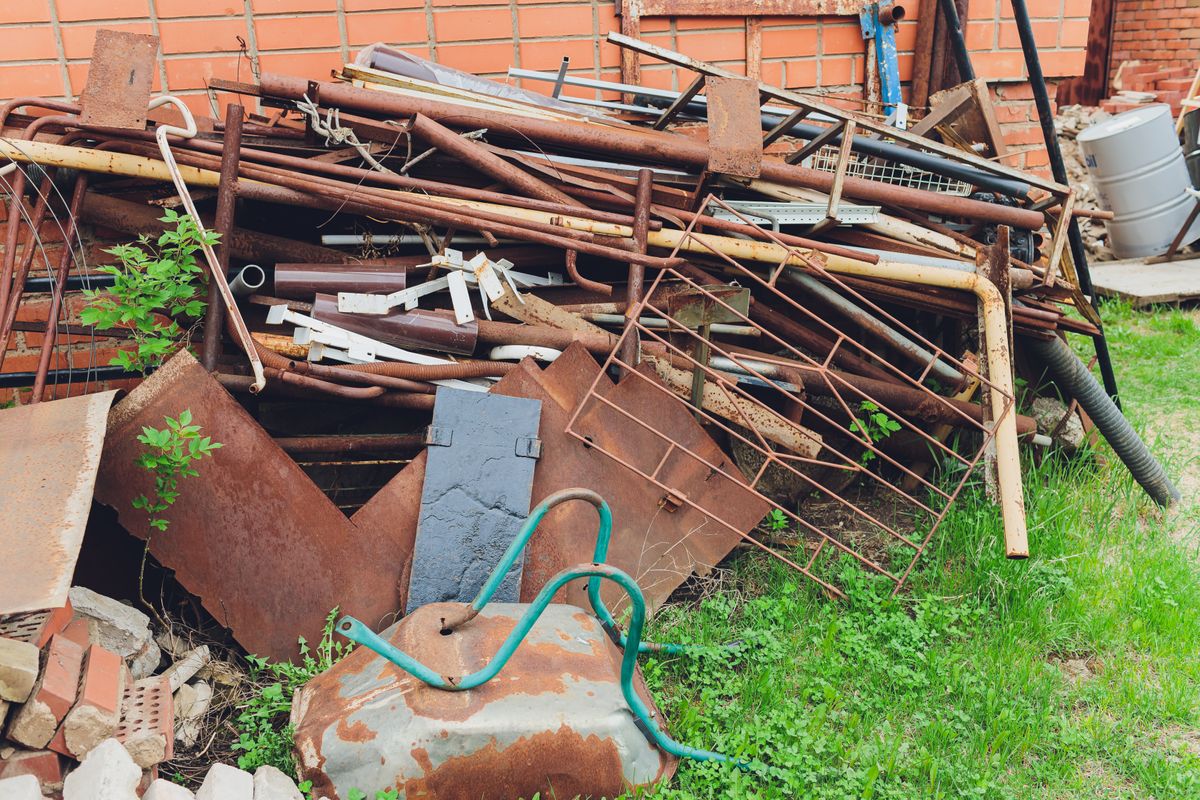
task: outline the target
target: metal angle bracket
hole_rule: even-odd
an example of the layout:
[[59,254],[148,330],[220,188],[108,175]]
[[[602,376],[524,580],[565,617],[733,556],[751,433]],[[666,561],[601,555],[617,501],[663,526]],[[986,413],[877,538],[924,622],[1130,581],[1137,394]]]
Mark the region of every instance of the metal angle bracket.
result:
[[427,446],[436,446],[447,447],[451,446],[453,437],[453,429],[445,426],[437,426],[431,425],[427,428],[424,441]]
[[535,437],[523,437],[516,438],[515,445],[515,454],[520,457],[530,458],[535,460],[540,459],[542,450],[542,443],[540,439]]

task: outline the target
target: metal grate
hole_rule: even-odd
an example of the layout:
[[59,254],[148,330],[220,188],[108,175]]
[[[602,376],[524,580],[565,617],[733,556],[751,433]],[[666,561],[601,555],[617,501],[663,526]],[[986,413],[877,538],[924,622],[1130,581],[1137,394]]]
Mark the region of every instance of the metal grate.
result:
[[[873,157],[864,157],[852,152],[847,168],[847,175],[890,184],[957,196],[969,196],[973,190],[970,184],[913,167]],[[826,144],[803,162],[803,166],[831,173],[836,171],[839,147]]]
[[[638,323],[626,329],[604,366],[621,368],[626,380],[643,381],[661,393],[663,403],[684,403],[715,435],[727,437],[739,468],[703,456],[687,442],[673,441],[651,421],[633,417],[604,397],[599,376],[579,402],[565,430],[665,491],[666,502],[689,505],[841,597],[839,560],[849,558],[868,571],[888,577],[898,591],[980,461],[993,437],[994,425],[982,422],[983,416],[928,389],[923,385],[937,359],[952,365],[986,397],[1000,396],[1002,408],[995,416],[1015,412],[1011,393],[990,394],[995,387],[969,364],[954,358],[814,262],[807,271],[923,346],[933,355],[919,374],[910,374],[873,353],[817,309],[811,310],[774,286],[773,279],[785,266],[760,272],[712,250],[736,283],[833,342],[829,354],[818,358],[761,326],[726,302],[723,293],[696,281],[685,268],[661,270],[632,317],[661,319],[659,328]],[[671,490],[671,463],[690,458],[763,500],[802,537],[792,542],[771,542],[732,523],[723,509],[701,493],[683,497]],[[752,355],[714,338],[705,364],[695,357],[703,338],[669,311],[671,290],[681,285],[737,323],[759,329],[759,349],[777,355]],[[613,426],[636,426],[658,437],[667,449],[662,457],[643,458],[606,449],[598,432]],[[905,403],[892,399],[883,382],[859,379],[831,367],[840,352],[854,354],[890,373],[911,399]],[[945,444],[929,421],[931,408],[972,434],[961,452]],[[855,422],[878,412],[899,426],[887,440]],[[684,397],[696,369],[704,376],[703,403],[697,406]],[[921,460],[946,464],[940,479],[932,481],[913,466]],[[635,335],[640,346],[641,367],[622,360],[626,342]],[[711,196],[706,203],[738,213]],[[788,497],[779,488],[799,489],[799,497]],[[892,447],[904,440],[906,451]]]

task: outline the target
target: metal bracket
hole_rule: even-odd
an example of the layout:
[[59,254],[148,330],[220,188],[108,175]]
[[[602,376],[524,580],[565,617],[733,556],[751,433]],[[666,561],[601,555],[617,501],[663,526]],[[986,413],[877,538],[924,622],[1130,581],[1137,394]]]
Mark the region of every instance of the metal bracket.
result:
[[517,437],[515,444],[515,454],[520,457],[530,458],[535,460],[540,459],[542,448],[542,443],[540,439],[535,437]]
[[434,446],[449,447],[452,443],[453,430],[450,428],[430,425],[426,431],[424,441],[427,446]]

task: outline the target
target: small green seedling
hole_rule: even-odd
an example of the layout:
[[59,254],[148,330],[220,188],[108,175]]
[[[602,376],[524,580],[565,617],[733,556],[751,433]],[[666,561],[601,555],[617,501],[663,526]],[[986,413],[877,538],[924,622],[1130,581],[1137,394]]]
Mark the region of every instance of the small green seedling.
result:
[[[856,417],[849,426],[850,431],[860,433],[869,442],[878,442],[890,436],[901,429],[901,425],[880,410],[879,406],[870,401],[864,400],[859,404],[859,409],[865,416]],[[864,466],[877,457],[871,449],[865,449],[860,456],[860,463]]]
[[777,508],[773,508],[766,516],[766,522],[768,529],[772,532],[777,532],[785,530],[790,527],[790,520],[784,512]]
[[154,476],[155,483],[153,498],[143,494],[133,499],[132,507],[146,511],[151,527],[161,532],[167,529],[170,521],[159,515],[174,504],[179,495],[178,486],[181,479],[198,475],[192,463],[210,455],[223,445],[200,435],[201,426],[192,424],[191,409],[185,409],[175,418],[165,417],[166,429],[156,429],[146,426],[136,439],[147,447],[135,462]]

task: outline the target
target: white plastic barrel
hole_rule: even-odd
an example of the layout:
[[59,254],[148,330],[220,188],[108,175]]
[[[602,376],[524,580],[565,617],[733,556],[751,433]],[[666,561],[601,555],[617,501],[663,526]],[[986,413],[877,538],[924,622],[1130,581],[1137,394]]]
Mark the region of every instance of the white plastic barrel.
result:
[[[1110,247],[1118,258],[1137,258],[1162,254],[1168,249],[1197,201],[1187,191],[1191,185],[1182,150],[1179,145],[1169,105],[1152,104],[1119,114],[1084,130],[1077,137],[1102,206],[1115,214],[1106,224]],[[1199,218],[1181,242],[1187,244],[1200,237]]]

